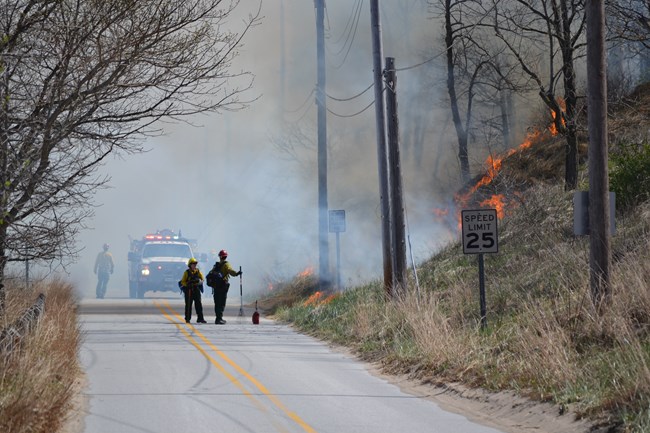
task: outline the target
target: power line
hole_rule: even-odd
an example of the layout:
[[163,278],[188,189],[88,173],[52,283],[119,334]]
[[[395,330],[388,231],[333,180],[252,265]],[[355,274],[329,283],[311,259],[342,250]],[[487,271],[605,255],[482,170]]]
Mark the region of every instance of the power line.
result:
[[360,20],[361,12],[361,7],[363,3],[363,0],[359,0],[357,4],[358,6],[355,12],[354,23],[354,28],[351,27],[345,42],[344,44],[336,55],[340,54],[345,48],[347,45],[347,50],[341,62],[337,65],[332,67],[335,69],[340,69],[345,63],[349,55],[356,36]]
[[374,105],[375,101],[374,99],[370,104],[358,112],[348,115],[342,115],[334,112],[328,108],[327,111],[333,115],[338,117],[345,118],[349,118],[354,117],[364,112],[369,108]]
[[297,109],[293,110],[283,110],[285,114],[293,114],[298,113],[302,111],[302,113],[297,120],[291,123],[299,123],[307,114],[310,110],[312,106],[307,104],[311,101],[315,91],[313,87],[311,91],[304,101]]
[[441,52],[433,57],[420,63],[412,65],[407,67],[401,68],[396,68],[395,70],[396,72],[410,70],[424,65],[442,56],[446,52]]
[[307,107],[307,108],[301,116],[295,121],[292,123],[300,123],[306,116],[311,110],[312,106],[311,105]]
[[[353,7],[353,11],[350,15],[346,24],[345,28],[337,40],[332,44],[339,45],[342,39],[346,36],[346,42],[342,45],[346,45],[349,38],[349,34],[348,30],[351,26],[351,24],[355,18],[357,14],[357,10],[359,7],[359,2],[362,0],[356,0],[356,4]],[[343,51],[342,48],[336,55]],[[328,24],[329,22],[329,14],[328,16]]]
[[301,111],[304,107],[311,99],[314,94],[315,89],[314,91],[313,87],[310,93],[305,100],[297,109],[293,110],[283,110],[287,113],[295,113]]
[[360,93],[354,96],[347,98],[337,98],[332,96],[328,94],[326,94],[327,97],[333,100],[340,102],[344,102],[349,101],[361,96],[362,95],[366,92],[373,87],[374,83],[371,83],[367,88]]

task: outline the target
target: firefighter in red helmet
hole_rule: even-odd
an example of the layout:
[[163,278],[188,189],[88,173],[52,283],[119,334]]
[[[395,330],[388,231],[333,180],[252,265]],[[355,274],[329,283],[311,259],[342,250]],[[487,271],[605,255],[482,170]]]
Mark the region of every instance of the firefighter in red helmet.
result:
[[215,307],[215,313],[216,317],[215,322],[217,324],[225,324],[226,322],[223,318],[223,314],[225,307],[228,291],[230,286],[229,279],[232,276],[237,276],[241,275],[242,271],[235,271],[227,260],[228,254],[226,250],[221,250],[218,254],[220,261],[215,263],[215,264],[210,272],[217,276],[216,283],[212,285],[213,291],[213,295]]

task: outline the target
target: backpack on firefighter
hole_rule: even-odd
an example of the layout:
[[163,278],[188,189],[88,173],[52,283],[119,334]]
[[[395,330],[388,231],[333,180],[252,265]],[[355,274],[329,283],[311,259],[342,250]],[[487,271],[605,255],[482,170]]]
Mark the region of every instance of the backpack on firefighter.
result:
[[217,262],[209,272],[206,276],[206,284],[213,289],[213,294],[215,289],[216,290],[226,289],[228,284],[221,271],[221,262]]

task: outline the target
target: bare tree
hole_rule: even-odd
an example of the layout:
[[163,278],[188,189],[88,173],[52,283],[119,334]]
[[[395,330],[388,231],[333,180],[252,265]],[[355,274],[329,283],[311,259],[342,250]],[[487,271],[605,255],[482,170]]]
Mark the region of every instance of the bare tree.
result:
[[[200,112],[242,109],[248,102],[240,100],[241,94],[252,86],[252,76],[245,72],[229,72],[244,36],[259,19],[259,9],[242,21],[237,31],[227,31],[225,27],[240,9],[239,0],[188,0],[181,2],[168,0],[3,0],[0,13],[0,210],[0,281],[4,280],[5,267],[9,260],[32,258],[55,260],[74,252],[74,236],[91,212],[88,206],[95,191],[109,180],[96,172],[109,154],[128,154],[141,151],[143,138],[162,133],[157,123],[162,119],[181,119]],[[0,289],[0,315],[4,305],[4,290]]]
[[511,62],[509,57],[498,51],[494,51],[494,46],[488,42],[481,42],[482,46],[491,48],[492,52],[487,50],[485,56],[490,58],[483,69],[481,76],[476,84],[476,101],[479,106],[484,107],[479,114],[477,122],[484,125],[487,134],[493,135],[499,139],[502,150],[513,148],[514,143],[514,134],[513,129],[516,124],[514,102],[515,95],[528,93],[530,89],[529,80],[521,76],[517,65]]
[[578,99],[575,66],[576,60],[584,56],[585,40],[585,23],[584,2],[580,0],[494,0],[485,11],[494,15],[493,24],[497,37],[501,39],[512,55],[520,64],[522,70],[536,83],[539,96],[552,113],[557,130],[566,138],[565,155],[565,189],[570,190],[577,188],[578,158],[577,133],[577,107]]
[[650,80],[650,3],[646,0],[611,0],[606,2],[607,26],[608,33],[607,35],[609,55],[608,78],[614,86],[608,85],[608,92],[622,85],[623,90],[628,90],[625,85],[629,82],[645,82]]
[[[509,114],[510,94],[519,89],[518,79],[513,79],[514,70],[503,53],[503,47],[495,46],[491,29],[487,20],[491,15],[481,8],[481,2],[474,0],[439,0],[431,3],[439,16],[443,18],[444,26],[444,42],[446,58],[446,82],[451,112],[458,142],[458,156],[460,164],[461,180],[465,183],[471,179],[469,153],[468,149],[475,124],[481,123],[484,109],[494,106],[494,101],[499,101],[501,115],[498,122],[490,122],[503,137],[503,141],[509,147],[511,121]],[[489,126],[486,118],[484,126]]]
[[611,0],[606,2],[606,9],[608,17],[608,23],[609,39],[617,38],[632,42],[636,42],[650,49],[650,3],[646,0]]
[[474,85],[481,69],[484,65],[484,60],[470,36],[471,32],[477,27],[471,14],[472,6],[476,7],[481,3],[474,0],[438,0],[429,2],[433,14],[441,18],[444,26],[444,50],[446,61],[446,84],[452,118],[458,142],[458,158],[460,166],[460,176],[463,183],[468,182],[471,178],[468,152],[469,130],[472,120],[472,107],[474,95]]

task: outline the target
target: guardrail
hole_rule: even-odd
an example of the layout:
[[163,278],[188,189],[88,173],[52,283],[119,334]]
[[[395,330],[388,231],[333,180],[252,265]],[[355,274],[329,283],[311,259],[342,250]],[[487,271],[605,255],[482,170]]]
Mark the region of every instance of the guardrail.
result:
[[25,311],[22,316],[0,332],[0,354],[7,355],[11,353],[20,343],[23,338],[32,330],[36,327],[45,309],[45,295],[41,293],[36,300],[34,304]]

